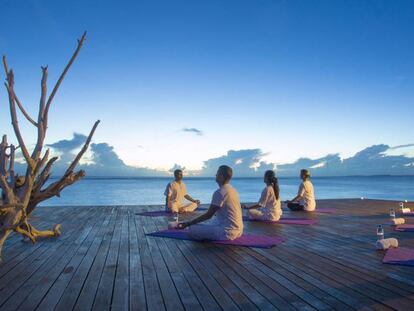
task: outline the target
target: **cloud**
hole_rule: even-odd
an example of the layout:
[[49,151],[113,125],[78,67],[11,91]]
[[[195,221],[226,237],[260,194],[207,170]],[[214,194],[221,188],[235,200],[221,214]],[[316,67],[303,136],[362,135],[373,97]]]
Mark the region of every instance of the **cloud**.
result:
[[401,145],[393,147],[390,147],[389,150],[393,150],[397,149],[410,147],[414,147],[414,144],[404,144],[406,145]]
[[88,137],[82,134],[74,133],[72,139],[68,140],[61,140],[52,144],[45,145],[52,148],[59,152],[68,152],[73,150],[81,146],[86,140],[87,138]]
[[196,128],[184,128],[183,127],[182,132],[186,132],[195,134],[196,135],[201,136],[203,135],[203,131],[200,130]]
[[297,176],[300,169],[304,168],[311,169],[313,176],[336,176],[375,175],[410,175],[414,174],[414,168],[408,165],[413,162],[414,157],[402,155],[392,155],[387,152],[396,148],[392,148],[387,145],[381,144],[368,147],[360,151],[353,156],[346,159],[341,160],[338,154],[330,155],[317,159],[310,159],[306,158],[300,159],[293,163],[287,164],[277,165],[277,173],[281,176]]
[[[117,177],[162,176],[169,176],[168,172],[144,167],[135,167],[126,165],[119,157],[112,146],[106,143],[92,143],[89,148],[90,158],[87,163],[79,164],[77,169],[84,169],[89,177]],[[59,160],[55,162],[52,172],[52,176],[57,176],[62,175],[65,171],[69,162],[73,160],[78,150],[84,143],[87,137],[84,135],[75,133],[72,139],[65,140],[61,140],[52,144],[46,145],[52,148],[52,155],[59,154]],[[25,165],[16,163],[16,170],[22,173],[25,169]]]
[[220,165],[227,165],[233,168],[234,176],[242,177],[255,176],[262,176],[265,170],[272,169],[274,168],[274,164],[265,163],[262,159],[266,154],[259,149],[246,149],[242,150],[231,150],[227,152],[227,154],[220,157],[209,159],[205,161],[202,169],[198,173],[198,175],[203,176],[214,176],[217,170]]
[[[275,168],[278,176],[283,177],[297,176],[301,168],[309,168],[313,176],[341,176],[364,175],[414,175],[414,153],[408,152],[414,149],[414,144],[409,144],[392,147],[383,144],[368,147],[358,152],[353,156],[342,160],[338,154],[331,154],[317,159],[301,158],[292,163],[280,164],[268,163],[262,160],[266,154],[260,149],[229,150],[225,155],[205,160],[201,170],[187,170],[187,176],[213,177],[220,165],[226,164],[233,168],[235,177],[261,177],[266,170]],[[78,165],[78,169],[84,169],[89,177],[168,177],[176,169],[186,169],[182,165],[176,164],[168,170],[160,170],[144,167],[135,167],[127,165],[118,155],[113,147],[106,143],[91,143],[87,156],[88,160]],[[55,164],[52,172],[54,176],[62,175],[67,167],[67,163],[73,160],[76,153],[86,140],[86,135],[75,133],[71,139],[61,140],[47,146],[51,147],[52,156],[59,154],[59,159]],[[23,163],[16,163],[16,172],[22,174],[27,166]]]
[[174,173],[174,171],[178,169],[184,171],[185,171],[186,168],[185,167],[178,164],[174,164],[174,166],[167,171],[170,173]]

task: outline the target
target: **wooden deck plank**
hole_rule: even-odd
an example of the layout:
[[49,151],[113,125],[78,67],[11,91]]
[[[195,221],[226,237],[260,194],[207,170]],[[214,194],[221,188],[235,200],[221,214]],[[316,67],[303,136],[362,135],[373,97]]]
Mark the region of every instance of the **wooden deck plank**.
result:
[[129,248],[129,264],[130,268],[129,283],[129,306],[130,310],[146,310],[146,303],[145,290],[143,280],[143,276],[141,259],[141,255],[139,245],[138,237],[136,229],[135,216],[135,209],[130,207],[129,214],[129,235],[130,239]]
[[[95,221],[92,217],[96,211],[88,211],[84,214],[90,214],[86,217],[86,223],[78,225],[81,230],[74,229],[73,231],[58,239],[42,241],[42,246],[47,250],[38,258],[34,259],[32,263],[26,266],[21,270],[16,270],[18,274],[16,276],[11,275],[12,279],[7,281],[7,285],[1,295],[0,302],[2,304],[1,309],[8,310],[16,309],[39,283],[39,281],[48,271],[54,267],[54,263],[58,261],[65,253],[67,249],[74,245],[72,243],[78,243],[84,240],[92,229]],[[10,274],[5,275],[10,277]]]
[[[157,239],[160,241],[166,246],[162,248],[163,252],[161,253],[166,254],[168,262],[175,262],[178,271],[181,271],[188,283],[188,285],[198,300],[204,310],[219,310],[220,308],[212,295],[194,270],[192,266],[183,255],[178,248],[174,240],[170,239]],[[165,223],[160,223],[158,220],[158,229],[160,230],[165,227]]]
[[104,217],[102,223],[98,222],[98,226],[99,226],[97,234],[91,240],[87,241],[81,246],[68,264],[64,268],[61,273],[47,293],[41,302],[38,307],[41,310],[53,310],[61,298],[67,287],[70,283],[81,267],[81,264],[85,262],[85,258],[87,258],[88,254],[94,253],[94,249],[98,250],[97,249],[102,240],[102,239],[105,234],[105,228],[109,225],[111,216],[106,210],[102,214]]
[[[156,244],[159,253],[164,261],[166,267],[171,277],[175,287],[177,291],[183,306],[187,310],[203,310],[196,296],[188,283],[176,261],[176,260],[171,254],[164,242],[164,239],[155,239],[154,241]],[[155,220],[153,220],[149,228],[151,231],[155,231],[159,229],[157,225]]]
[[[118,214],[115,208],[111,210],[114,215],[115,213],[115,219],[112,226],[110,226],[110,235],[104,240],[99,249],[84,283],[81,291],[75,304],[73,308],[75,310],[89,310],[92,308],[101,277],[108,254],[110,247],[111,242],[114,236],[114,233],[118,219]],[[65,304],[59,303],[56,309],[61,310],[65,310]]]
[[129,215],[127,208],[122,208],[122,227],[120,245],[115,278],[112,301],[111,307],[115,310],[128,310],[129,304],[129,223],[128,219]]
[[[150,236],[146,236],[146,240],[148,247],[149,252],[151,256],[154,267],[156,267],[155,271],[156,273],[159,285],[166,309],[169,310],[184,310],[180,297],[171,276],[161,255],[158,248],[157,243],[155,240],[156,238]],[[152,232],[156,229],[150,218],[144,217],[142,221],[144,233]]]
[[183,243],[183,241],[176,241],[175,243],[178,248],[187,261],[192,267],[199,277],[203,282],[222,309],[227,310],[239,310],[239,308],[235,302],[228,296],[220,285],[214,277],[210,275],[210,273],[206,271],[204,265],[198,260],[198,256],[195,256],[192,250],[187,247],[186,243]]
[[[410,310],[414,304],[414,268],[381,264],[383,253],[375,251],[375,229],[378,224],[387,221],[388,208],[397,206],[398,202],[351,199],[318,201],[318,207],[332,207],[338,209],[336,214],[316,214],[285,211],[284,217],[302,217],[318,219],[319,224],[311,226],[273,225],[258,223],[245,223],[245,231],[287,237],[286,242],[271,249],[255,249],[176,240],[146,236],[145,233],[165,228],[170,217],[150,218],[134,214],[146,210],[159,210],[160,206],[65,207],[61,208],[43,207],[35,212],[33,219],[35,226],[50,227],[61,221],[64,229],[59,239],[45,240],[33,245],[21,241],[17,234],[6,243],[4,261],[0,268],[0,310],[31,310],[37,308],[41,310],[88,310],[92,308],[102,310],[220,310],[258,309],[299,310],[392,310]],[[386,236],[398,237],[401,246],[414,247],[414,233],[393,232],[386,226]],[[414,223],[414,218],[406,218],[410,223]]]
[[58,260],[49,260],[45,265],[52,267],[46,271],[42,271],[39,279],[31,278],[33,285],[33,289],[30,293],[19,306],[19,310],[32,310],[33,306],[37,306],[48,292],[50,288],[63,273],[64,276],[67,272],[71,273],[72,269],[65,270],[74,257],[73,263],[76,264],[77,259],[76,256],[78,253],[80,258],[83,258],[84,254],[101,228],[101,224],[102,220],[100,215],[96,215],[95,223],[93,224],[91,229],[86,236],[86,233],[83,239],[79,239],[74,241],[68,241],[69,247],[64,251],[62,251],[62,256],[58,259],[58,256],[52,257]]
[[104,231],[103,236],[98,236],[94,241],[92,245],[89,249],[82,261],[74,273],[73,276],[62,294],[59,300],[54,308],[57,310],[71,310],[74,306],[83,288],[87,278],[90,273],[94,273],[93,267],[95,260],[99,260],[98,254],[100,249],[105,247],[105,246],[111,238],[114,229],[116,213],[112,213],[112,208],[108,208],[107,214],[108,213],[110,217],[108,224],[104,227]]
[[206,249],[211,245],[206,245],[202,243],[195,242],[189,241],[185,241],[185,245],[187,249],[191,248],[191,251],[197,253],[197,259],[203,267],[216,281],[218,286],[219,286],[217,290],[221,291],[227,296],[240,308],[247,310],[257,310],[257,308],[232,280],[226,275],[222,273],[222,272],[216,264],[207,258],[208,254]]
[[136,226],[136,230],[140,247],[141,253],[142,254],[141,259],[143,275],[145,292],[148,310],[165,310],[165,307],[160,285],[159,285],[157,276],[156,269],[153,264],[146,237],[144,232],[143,225],[144,218],[140,217],[135,218]]
[[94,300],[92,308],[94,310],[109,310],[111,306],[112,297],[113,293],[114,283],[117,267],[118,258],[122,231],[123,230],[122,225],[124,222],[124,218],[121,209],[117,209],[118,216],[116,222],[115,228],[106,259],[103,269],[102,273]]
[[[40,243],[32,244],[28,240],[27,238],[23,238],[22,235],[16,233],[12,233],[9,239],[6,240],[3,250],[3,256],[4,264],[0,266],[0,277],[16,265],[23,260],[33,252],[39,247],[40,247]],[[52,215],[48,215],[33,218],[34,217],[30,217],[30,221],[32,221],[36,228],[40,229],[53,227],[57,223],[61,222],[62,219],[66,219],[73,211],[69,209],[62,211],[58,206]],[[32,247],[27,247],[28,243]]]

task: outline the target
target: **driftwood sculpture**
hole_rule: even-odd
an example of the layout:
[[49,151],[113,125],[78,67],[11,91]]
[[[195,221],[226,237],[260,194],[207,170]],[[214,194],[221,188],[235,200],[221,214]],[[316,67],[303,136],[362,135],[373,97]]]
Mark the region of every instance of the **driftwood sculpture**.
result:
[[[43,151],[44,142],[48,126],[48,114],[53,100],[64,78],[77,56],[86,38],[86,31],[78,41],[77,47],[49,96],[47,96],[47,89],[48,67],[42,67],[41,90],[40,101],[37,121],[30,117],[19,100],[14,89],[14,76],[13,71],[9,69],[5,56],[3,56],[3,63],[6,76],[5,86],[8,94],[11,121],[17,141],[17,146],[8,143],[7,136],[3,135],[0,146],[0,187],[2,191],[2,199],[0,203],[0,261],[2,248],[5,241],[13,231],[19,233],[28,238],[34,243],[40,237],[54,237],[60,235],[60,225],[58,224],[51,230],[38,230],[29,222],[30,216],[38,204],[54,196],[59,196],[61,191],[66,187],[76,182],[86,174],[83,170],[75,172],[75,168],[88,147],[100,120],[96,121],[83,147],[69,166],[62,177],[53,183],[46,184],[50,176],[53,164],[59,158],[55,157],[49,159],[49,150]],[[17,114],[17,107],[24,116],[37,130],[37,140],[33,150],[28,149],[20,131]],[[25,176],[18,176],[14,170],[15,156],[16,150],[20,150],[27,166]]]

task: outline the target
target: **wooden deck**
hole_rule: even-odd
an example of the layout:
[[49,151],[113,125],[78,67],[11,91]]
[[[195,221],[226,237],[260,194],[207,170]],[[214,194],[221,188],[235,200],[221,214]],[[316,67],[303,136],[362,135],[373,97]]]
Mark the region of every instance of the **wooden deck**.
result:
[[[0,310],[90,310],[146,310],[236,310],[240,309],[319,310],[335,309],[340,310],[360,309],[369,310],[414,310],[414,268],[381,264],[383,253],[375,251],[376,225],[384,221],[390,207],[398,207],[397,202],[356,200],[325,200],[317,202],[320,207],[333,207],[339,209],[337,214],[314,214],[294,213],[298,216],[316,218],[321,222],[313,226],[277,225],[245,223],[245,231],[287,237],[286,242],[271,249],[259,249],[216,245],[144,236],[158,228],[165,228],[168,217],[152,218],[134,215],[138,211],[159,209],[159,206],[51,207],[38,208],[33,221],[38,227],[45,228],[62,221],[62,236],[56,239],[46,240],[33,245],[15,235],[8,240],[3,255],[4,262],[0,266]],[[414,247],[414,233],[397,233],[386,227],[386,236],[398,238],[402,246]]]

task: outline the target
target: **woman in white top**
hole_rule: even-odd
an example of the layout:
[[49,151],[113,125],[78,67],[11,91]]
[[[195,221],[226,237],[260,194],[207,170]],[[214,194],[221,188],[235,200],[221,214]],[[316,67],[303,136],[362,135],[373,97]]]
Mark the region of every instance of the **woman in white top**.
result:
[[278,181],[273,170],[269,170],[265,172],[264,179],[266,186],[263,190],[260,199],[258,203],[249,207],[243,204],[241,208],[248,209],[248,216],[250,219],[266,221],[278,221],[282,215],[281,204],[279,194],[279,186]]
[[314,193],[314,189],[313,185],[310,180],[310,172],[303,168],[300,172],[300,177],[303,181],[299,187],[297,196],[290,201],[286,201],[287,207],[293,211],[302,211],[300,210],[309,211],[313,211],[316,209],[316,205]]

